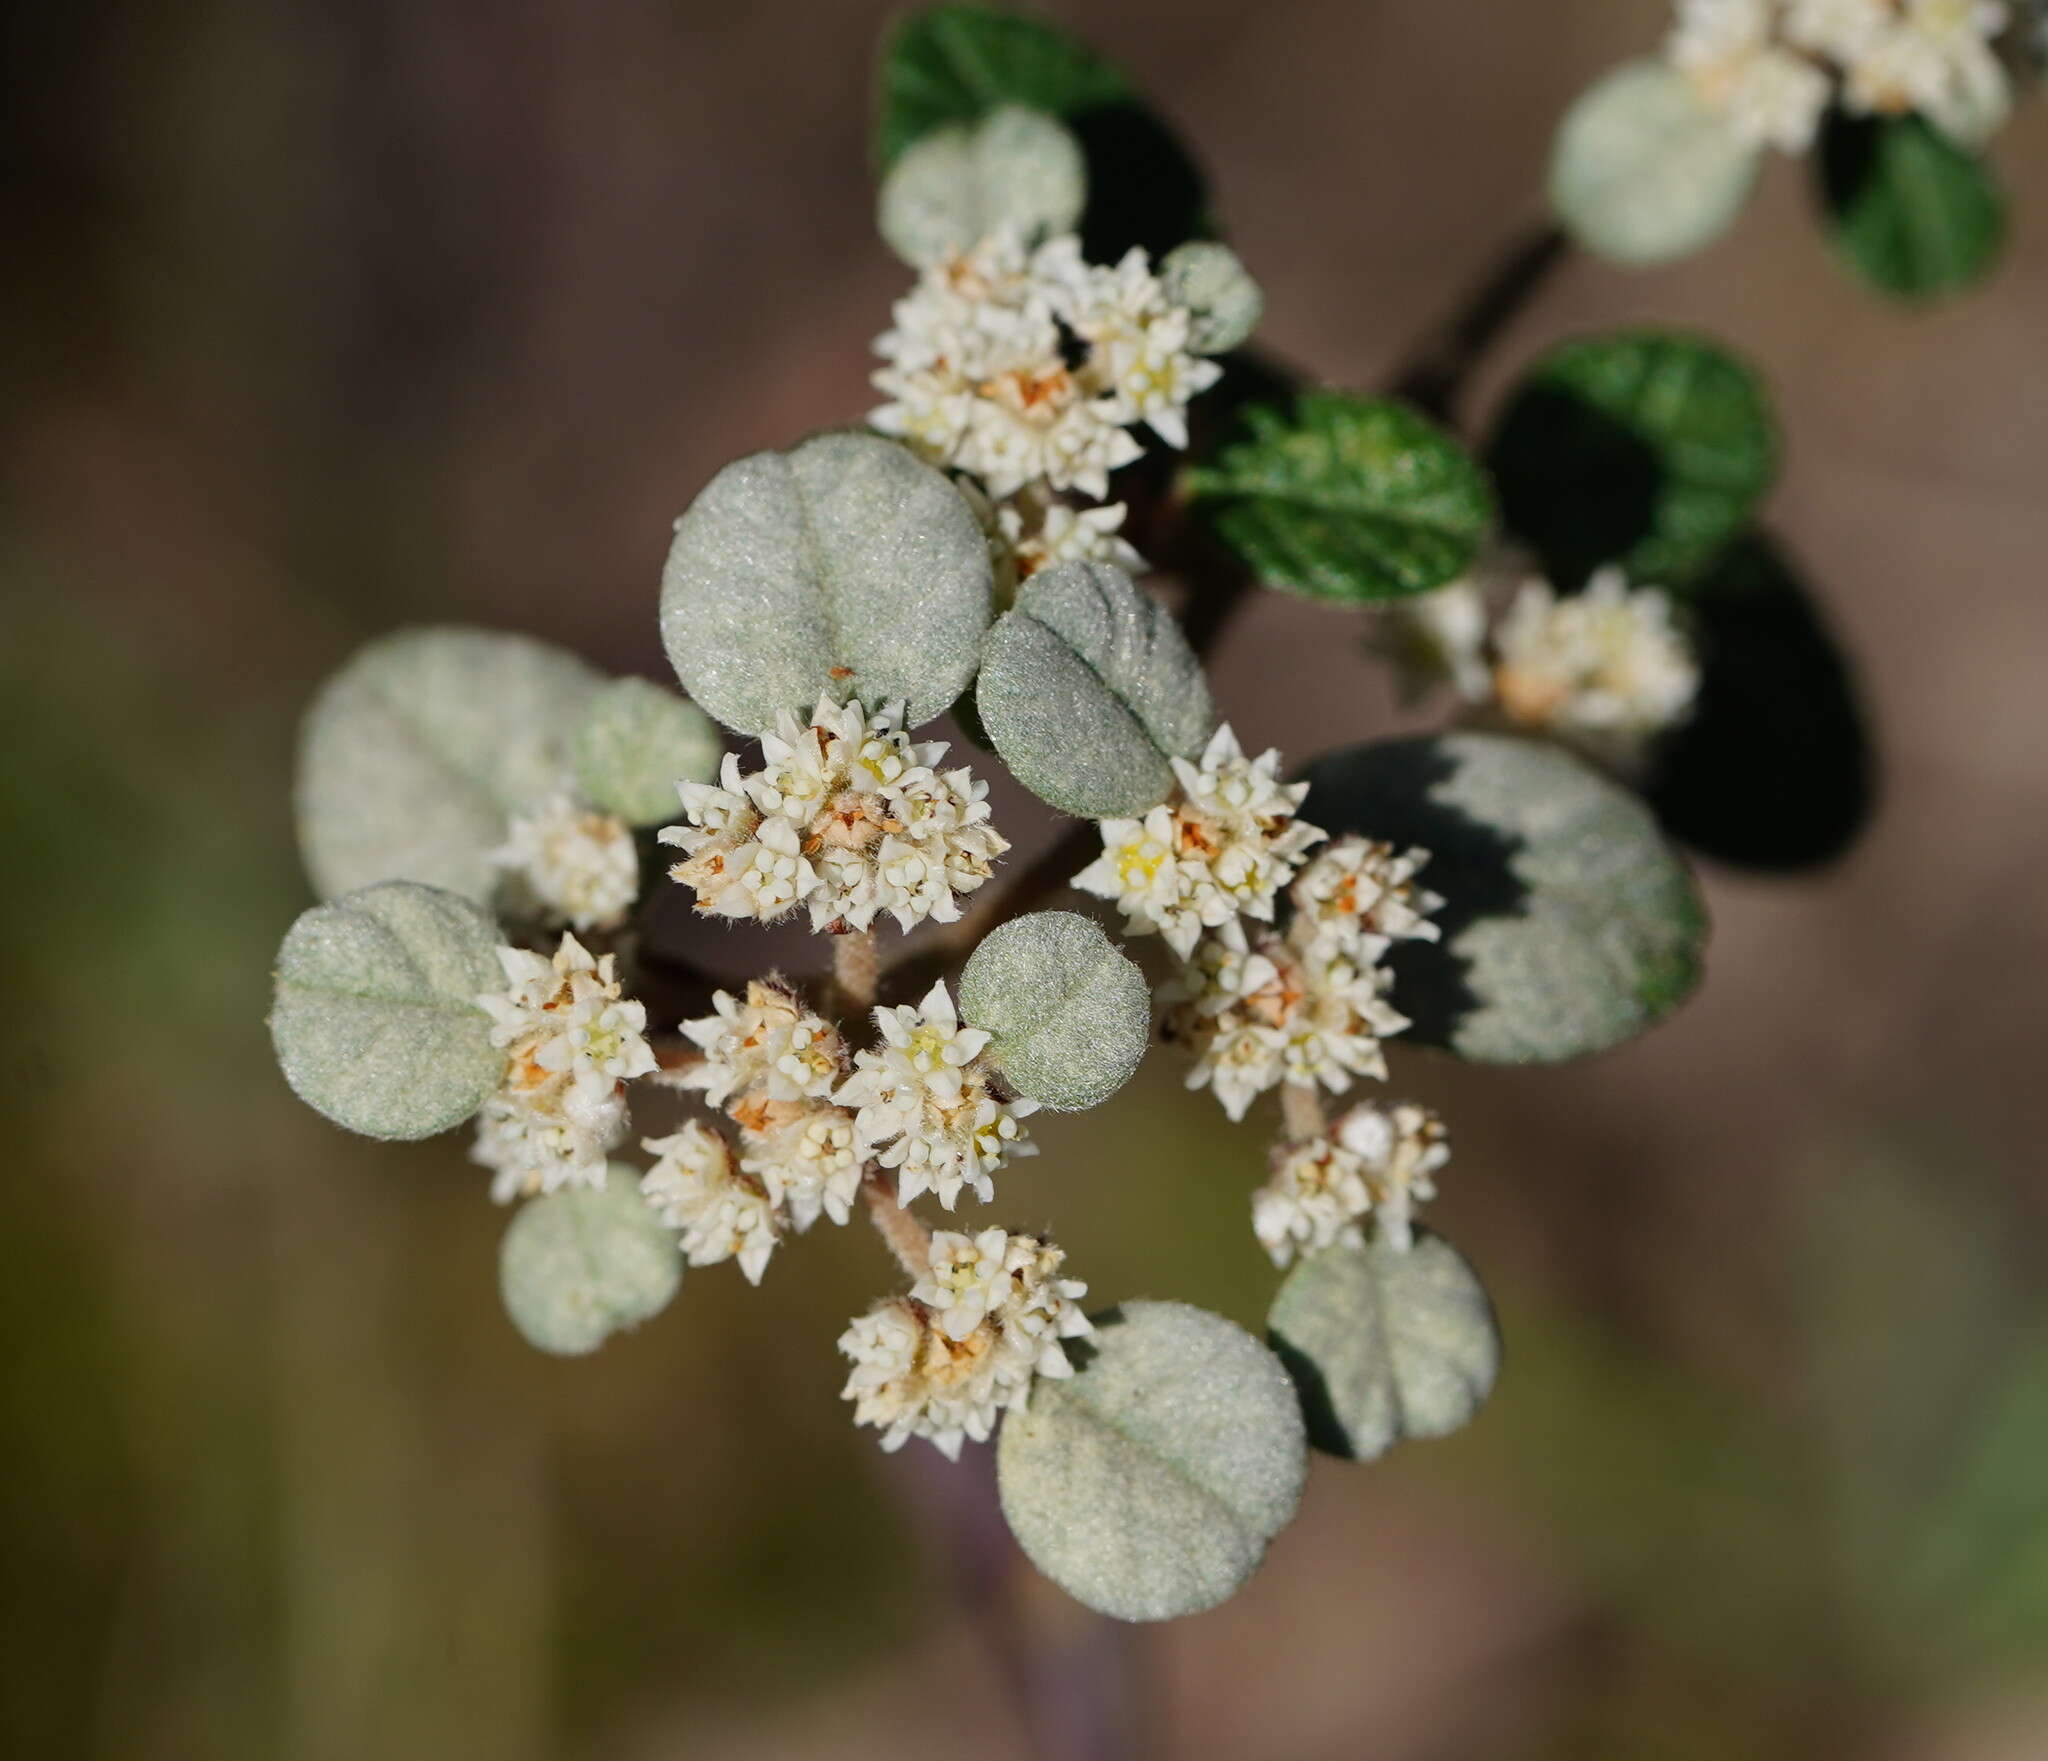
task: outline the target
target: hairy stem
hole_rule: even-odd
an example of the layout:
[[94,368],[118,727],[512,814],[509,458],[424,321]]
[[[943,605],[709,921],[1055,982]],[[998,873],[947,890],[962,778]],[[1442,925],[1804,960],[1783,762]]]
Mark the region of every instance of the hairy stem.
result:
[[1284,1132],[1287,1138],[1298,1141],[1320,1137],[1326,1129],[1326,1119],[1320,1091],[1312,1085],[1290,1082],[1281,1087],[1281,1100]]
[[872,1223],[909,1279],[915,1282],[928,1272],[931,1230],[898,1200],[894,1177],[886,1171],[871,1165],[863,1179],[862,1191]]
[[1470,375],[1499,336],[1544,285],[1568,253],[1569,243],[1561,228],[1548,221],[1525,231],[1513,239],[1451,313],[1427,333],[1397,372],[1391,386],[1392,392],[1438,420],[1448,420]]
[[832,984],[838,1013],[849,1022],[866,1015],[875,1005],[880,970],[876,933],[869,929],[835,934],[832,939]]

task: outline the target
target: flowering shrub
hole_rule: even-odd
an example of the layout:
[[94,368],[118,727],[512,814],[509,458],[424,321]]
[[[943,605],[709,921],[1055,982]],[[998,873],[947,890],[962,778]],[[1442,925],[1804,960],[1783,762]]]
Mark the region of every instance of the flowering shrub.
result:
[[[1753,527],[1779,439],[1762,386],[1739,360],[1699,337],[1631,331],[1567,343],[1536,362],[1512,394],[1483,466],[1433,415],[1445,415],[1488,324],[1462,318],[1404,384],[1407,398],[1302,388],[1245,348],[1262,308],[1191,167],[1121,77],[1088,51],[1022,18],[949,5],[910,17],[882,70],[880,226],[915,282],[876,344],[883,399],[864,430],[831,431],[719,472],[678,520],[660,596],[661,638],[686,697],[514,634],[431,628],[385,638],[325,686],[306,720],[297,812],[308,869],[322,902],[284,938],[273,1036],[294,1089],[341,1126],[387,1139],[472,1127],[472,1156],[516,1206],[501,1258],[507,1311],[539,1348],[578,1354],[663,1309],[684,1270],[733,1263],[758,1286],[794,1238],[863,1213],[902,1271],[838,1341],[853,1417],[887,1448],[996,1441],[1004,1512],[1032,1560],[1085,1603],[1136,1620],[1200,1610],[1230,1594],[1299,1499],[1307,1445],[1361,1460],[1458,1427],[1493,1384],[1499,1342],[1472,1268],[1420,1215],[1451,1161],[1446,1123],[1420,1104],[1381,1095],[1401,1038],[1481,1062],[1546,1063],[1603,1051],[1666,1016],[1690,992],[1706,934],[1674,835],[1766,866],[1810,861],[1851,835],[1864,774],[1853,694],[1817,620]],[[1061,1244],[990,1221],[1027,1193],[1039,1113],[1101,1106],[1157,1038],[1233,1124],[1276,1094],[1266,1151],[1245,1154],[1247,1236],[1284,1272],[1264,1341],[1173,1301],[1087,1309]],[[1889,115],[1909,101],[1949,133],[1975,133],[2004,99],[1982,47],[1998,7],[1685,5],[1665,71],[1742,151],[1810,135],[1821,104]],[[1350,609],[1411,693],[1445,690],[1457,725],[1315,758],[1298,774],[1218,714],[1201,666],[1229,611],[1260,584]],[[1701,779],[1740,767],[1784,712],[1828,721],[1831,749],[1778,767],[1817,840],[1772,843],[1702,804]],[[825,939],[817,974],[758,972],[743,985],[703,982],[650,909],[659,895],[735,925],[790,921]],[[1170,152],[1133,193],[1123,158],[1095,150],[1104,114],[1137,120]],[[995,825],[986,778],[999,766],[1071,825]],[[1133,580],[1141,542],[1181,577],[1178,611]],[[1759,673],[1738,635],[1778,632]]]

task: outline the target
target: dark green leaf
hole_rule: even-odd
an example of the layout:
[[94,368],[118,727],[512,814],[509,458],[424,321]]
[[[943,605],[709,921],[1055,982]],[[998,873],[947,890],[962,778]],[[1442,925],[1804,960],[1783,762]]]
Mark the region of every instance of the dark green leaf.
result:
[[1868,284],[1904,302],[1930,302],[1958,293],[1982,280],[2000,256],[2006,230],[2005,199],[1987,164],[1919,116],[1853,117],[1838,111],[1828,119],[1816,157],[1823,208],[1838,251]]
[[1813,601],[1773,539],[1753,532],[1731,545],[1683,596],[1703,669],[1692,717],[1669,736],[1659,755],[1647,798],[1669,833],[1719,860],[1770,870],[1800,869],[1837,858],[1853,843],[1872,809],[1875,763],[1850,670]]
[[1573,587],[1604,562],[1621,562],[1638,582],[1674,585],[1707,564],[1719,548],[1743,530],[1778,469],[1779,445],[1775,419],[1762,383],[1750,366],[1702,338],[1683,333],[1627,329],[1560,345],[1539,360],[1516,388],[1498,427],[1489,458],[1506,526],[1537,549],[1557,584]]
[[1266,584],[1341,603],[1360,604],[1429,590],[1456,577],[1472,563],[1492,521],[1492,503],[1483,472],[1450,436],[1399,402],[1328,392],[1308,392],[1296,399],[1291,415],[1273,406],[1249,406],[1242,415],[1251,438],[1222,447],[1213,464],[1187,473],[1194,493],[1211,504],[1215,526]]

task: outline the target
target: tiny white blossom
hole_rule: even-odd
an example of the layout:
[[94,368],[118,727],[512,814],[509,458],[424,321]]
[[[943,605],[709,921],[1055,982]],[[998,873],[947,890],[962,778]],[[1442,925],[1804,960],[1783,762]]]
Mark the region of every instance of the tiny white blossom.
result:
[[839,1033],[786,984],[773,977],[748,982],[743,1000],[721,990],[713,994],[714,1014],[682,1022],[680,1031],[704,1053],[702,1062],[683,1073],[679,1086],[702,1090],[707,1104],[720,1107],[736,1092],[759,1089],[772,1100],[791,1101],[829,1096],[847,1069],[847,1054]]
[[1442,1121],[1433,1111],[1408,1102],[1383,1108],[1367,1103],[1352,1107],[1331,1126],[1331,1136],[1363,1164],[1379,1238],[1403,1253],[1411,1247],[1413,1206],[1437,1195],[1432,1175],[1450,1160],[1450,1147]]
[[630,827],[613,815],[582,806],[567,792],[562,790],[527,813],[510,816],[506,843],[489,853],[491,863],[520,879],[546,914],[581,931],[616,928],[638,895],[638,860]]
[[1393,664],[1404,703],[1416,701],[1440,685],[1447,685],[1465,701],[1479,701],[1489,694],[1490,677],[1484,654],[1489,612],[1484,589],[1477,581],[1467,576],[1425,593],[1393,601],[1379,611],[1368,642],[1373,651]]
[[1678,0],[1674,27],[1665,49],[1669,61],[1687,75],[1704,104],[1725,114],[1737,137],[1755,146],[1772,145],[1787,153],[1803,153],[1811,144],[1830,93],[1830,80],[1820,68],[1778,40],[1779,0]]
[[855,1110],[858,1141],[884,1166],[898,1170],[899,1196],[905,1203],[929,1189],[949,1211],[965,1187],[986,1203],[993,1195],[992,1173],[1012,1157],[1036,1154],[1018,1122],[1039,1109],[1036,1101],[998,1094],[980,1060],[990,1038],[986,1032],[962,1024],[943,981],[915,1006],[879,1007],[874,1013],[883,1043],[855,1054],[853,1071],[834,1096],[841,1105]]
[[1365,959],[1376,959],[1392,941],[1439,939],[1440,931],[1428,918],[1444,904],[1442,897],[1416,884],[1415,877],[1429,861],[1428,852],[1415,847],[1397,855],[1390,844],[1350,835],[1335,840],[1306,864],[1289,889],[1295,916],[1289,931],[1303,944],[1355,948]]
[[883,1449],[894,1451],[912,1436],[925,1436],[951,1459],[965,1440],[986,1441],[1004,1410],[1025,1410],[1037,1376],[1064,1377],[1073,1373],[1062,1342],[1094,1331],[1077,1305],[1086,1285],[1057,1276],[1063,1253],[1041,1239],[990,1229],[973,1236],[938,1231],[931,1240],[931,1268],[907,1297],[889,1298],[852,1322],[838,1344],[853,1366],[843,1392],[855,1405],[855,1422],[881,1428]]
[[771,1205],[784,1214],[797,1232],[806,1231],[822,1214],[838,1225],[846,1224],[859,1191],[867,1157],[858,1140],[853,1113],[833,1105],[805,1108],[767,1132],[748,1131],[743,1140],[742,1170],[759,1181]]
[[2008,8],[1996,0],[1904,0],[1847,62],[1844,98],[1850,109],[1888,114],[1916,110],[1964,144],[1980,144],[2006,119],[2010,106],[2010,85],[1994,44],[2010,18]]
[[645,1140],[643,1147],[658,1158],[642,1179],[641,1190],[664,1224],[679,1231],[679,1245],[689,1265],[700,1268],[733,1258],[749,1282],[758,1285],[780,1236],[776,1209],[758,1183],[735,1167],[729,1146],[719,1134],[694,1120],[669,1137]]
[[1363,1220],[1371,1216],[1380,1240],[1403,1253],[1411,1247],[1413,1206],[1436,1195],[1432,1174],[1450,1158],[1441,1121],[1429,1110],[1405,1102],[1386,1109],[1367,1103],[1352,1108],[1321,1137],[1277,1143],[1272,1153],[1270,1179],[1253,1195],[1253,1230],[1278,1267],[1332,1245],[1363,1246]]
[[645,1006],[622,997],[611,954],[596,959],[571,935],[564,934],[553,959],[507,946],[498,951],[507,986],[474,999],[492,1019],[491,1040],[507,1052],[502,1086],[482,1110],[472,1158],[497,1171],[492,1193],[501,1200],[572,1183],[602,1185],[605,1153],[623,1136],[627,1121],[623,1084],[654,1071],[656,1061],[645,1037]]
[[899,708],[868,715],[856,700],[841,705],[821,697],[807,725],[785,712],[776,730],[762,738],[763,769],[747,777],[728,753],[718,785],[682,784],[682,802],[689,824],[667,828],[659,836],[687,853],[670,874],[696,891],[700,911],[771,919],[804,902],[815,930],[865,930],[885,911],[906,929],[927,918],[955,921],[961,895],[982,885],[1009,844],[991,826],[983,786],[966,769],[936,770],[945,743],[911,743],[898,728]]
[[1600,761],[1625,768],[1637,760],[1654,737],[1686,718],[1700,683],[1698,666],[1666,595],[1652,586],[1630,590],[1620,569],[1599,570],[1581,593],[1560,598],[1543,580],[1526,581],[1496,631],[1494,685],[1498,706],[1507,719],[1578,746]]
[[1140,249],[1109,270],[1085,264],[1074,237],[1055,238],[1027,252],[1014,229],[1003,228],[968,251],[931,265],[893,311],[893,326],[875,344],[886,363],[872,381],[890,400],[869,416],[876,429],[903,439],[935,463],[972,474],[1000,499],[1034,482],[1105,498],[1109,473],[1138,458],[1142,449],[1127,427],[1143,421],[1175,448],[1186,446],[1185,404],[1219,377],[1221,368],[1187,350],[1189,313],[1169,303]]
[[1147,568],[1144,560],[1120,533],[1128,511],[1123,503],[1078,507],[1055,497],[1043,484],[1030,484],[1001,502],[991,502],[971,477],[961,476],[955,482],[978,515],[990,545],[997,608],[1006,609],[1013,602],[1017,588],[1041,570],[1070,561],[1101,561],[1138,573]]
[[1176,794],[1142,818],[1101,821],[1104,854],[1073,878],[1075,888],[1115,901],[1131,934],[1159,933],[1184,960],[1204,930],[1219,928],[1241,916],[1270,921],[1276,894],[1323,831],[1294,817],[1308,785],[1279,783],[1277,750],[1247,761],[1227,723],[1216,730],[1197,765],[1175,758]]

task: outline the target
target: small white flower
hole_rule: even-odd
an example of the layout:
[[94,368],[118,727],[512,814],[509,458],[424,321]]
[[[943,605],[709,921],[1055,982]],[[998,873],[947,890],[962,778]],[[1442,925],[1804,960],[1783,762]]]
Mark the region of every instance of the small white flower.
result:
[[743,1000],[721,990],[713,994],[714,1014],[681,1022],[681,1032],[704,1052],[703,1061],[683,1074],[680,1086],[702,1090],[707,1104],[720,1107],[736,1092],[758,1089],[771,1100],[788,1101],[828,1097],[846,1072],[847,1054],[839,1033],[786,984],[773,977],[749,982]]
[[1993,43],[2010,18],[2007,7],[1996,0],[1905,0],[1847,61],[1844,98],[1850,109],[1888,114],[1917,110],[1966,146],[1981,143],[2004,122],[2010,107],[2010,85]]
[[1337,839],[1306,864],[1289,888],[1295,916],[1289,932],[1303,945],[1354,949],[1363,959],[1376,960],[1391,942],[1399,940],[1438,940],[1441,931],[1428,918],[1444,904],[1443,898],[1415,884],[1415,877],[1429,861],[1428,852],[1415,847],[1397,856],[1390,844],[1351,835]]
[[1020,1130],[1019,1121],[1037,1110],[1037,1102],[997,1094],[979,1060],[990,1039],[986,1032],[962,1024],[943,982],[934,985],[918,1006],[881,1007],[874,1012],[882,1045],[855,1053],[854,1070],[834,1096],[841,1105],[855,1110],[859,1144],[884,1166],[898,1170],[899,1196],[905,1203],[929,1189],[949,1211],[967,1187],[986,1203],[993,1195],[992,1173],[1012,1157],[1037,1153]]
[[605,1152],[615,1145],[627,1126],[624,1083],[653,1072],[656,1061],[645,1037],[645,1006],[623,998],[610,953],[597,960],[571,935],[564,935],[552,959],[508,946],[498,950],[507,988],[474,999],[492,1019],[492,1041],[507,1052],[502,1086],[481,1112],[472,1158],[497,1171],[492,1191],[501,1201],[525,1192],[550,1191],[570,1182],[602,1185]]
[[1380,1239],[1404,1253],[1412,1245],[1412,1207],[1437,1195],[1432,1175],[1450,1159],[1450,1147],[1442,1122],[1433,1111],[1407,1102],[1385,1109],[1369,1104],[1358,1105],[1336,1120],[1330,1134],[1363,1164]]
[[1168,302],[1142,251],[1135,249],[1112,270],[1085,264],[1073,236],[1052,239],[1027,253],[1014,229],[1003,228],[966,253],[932,264],[893,310],[893,327],[875,343],[886,364],[872,381],[890,400],[869,416],[876,429],[902,438],[934,462],[982,479],[993,497],[1011,497],[1030,483],[1105,498],[1109,474],[1142,454],[1127,426],[1145,422],[1171,446],[1186,446],[1185,405],[1220,376],[1220,368],[1186,349],[1190,314]]
[[838,1344],[853,1366],[843,1394],[855,1402],[855,1422],[880,1427],[884,1450],[895,1450],[912,1436],[925,1436],[950,1458],[957,1458],[962,1441],[986,1441],[1003,1411],[1026,1409],[1034,1379],[1072,1374],[1062,1341],[1094,1331],[1077,1305],[1086,1285],[1056,1276],[1064,1255],[1038,1238],[990,1229],[973,1237],[941,1231],[931,1239],[931,1267],[909,1296],[886,1300],[852,1322]]
[[1219,928],[1241,916],[1270,921],[1276,893],[1298,866],[1306,850],[1327,834],[1294,817],[1308,785],[1279,783],[1277,750],[1247,761],[1227,723],[1216,730],[1197,765],[1174,759],[1175,796],[1140,820],[1111,819],[1100,822],[1105,852],[1072,880],[1076,888],[1116,902],[1130,934],[1159,933],[1184,960],[1204,930]]
[[1830,85],[1825,72],[1777,40],[1779,0],[1678,0],[1675,25],[1665,47],[1668,60],[1687,75],[1704,103],[1725,114],[1738,137],[1754,146],[1771,145],[1793,155],[1808,150],[1828,101]]
[[1489,694],[1490,677],[1484,654],[1489,613],[1484,588],[1468,576],[1426,593],[1393,601],[1379,611],[1369,641],[1370,648],[1393,664],[1403,702],[1414,702],[1442,684],[1467,701],[1479,701]]
[[749,1282],[758,1285],[780,1236],[776,1208],[753,1178],[735,1168],[729,1147],[721,1135],[693,1120],[668,1138],[644,1140],[643,1147],[658,1158],[642,1179],[641,1191],[666,1225],[680,1231],[680,1248],[691,1267],[702,1267],[733,1259]]
[[1619,568],[1599,570],[1581,593],[1560,598],[1543,580],[1525,582],[1495,634],[1494,686],[1497,703],[1508,720],[1578,746],[1602,762],[1625,767],[1637,761],[1654,737],[1686,718],[1697,692],[1700,671],[1664,592],[1650,586],[1630,591]]
[[1019,586],[1041,570],[1070,561],[1102,561],[1138,574],[1147,567],[1142,556],[1120,535],[1128,510],[1123,503],[1081,508],[1056,498],[1043,484],[1031,484],[999,503],[992,503],[972,478],[961,476],[955,482],[976,513],[990,544],[997,609],[1008,609]]
[[846,1223],[859,1192],[866,1158],[858,1140],[853,1114],[839,1107],[822,1106],[804,1110],[767,1133],[748,1132],[743,1139],[742,1170],[759,1181],[768,1199],[799,1233],[808,1229],[822,1213],[838,1226]]
[[945,743],[912,744],[899,729],[900,707],[868,716],[857,701],[838,705],[821,697],[807,725],[785,712],[776,731],[762,737],[763,769],[745,777],[728,754],[719,785],[683,785],[682,800],[690,824],[665,829],[659,836],[687,853],[670,874],[697,890],[699,910],[771,919],[804,902],[815,930],[867,929],[885,911],[905,930],[928,917],[950,922],[959,916],[958,897],[982,885],[1008,844],[990,825],[985,788],[964,769],[936,771]]
[[638,860],[630,829],[618,817],[581,806],[568,792],[562,790],[528,813],[510,817],[506,843],[489,853],[489,861],[521,879],[545,913],[580,930],[610,929],[622,922],[638,893]]

